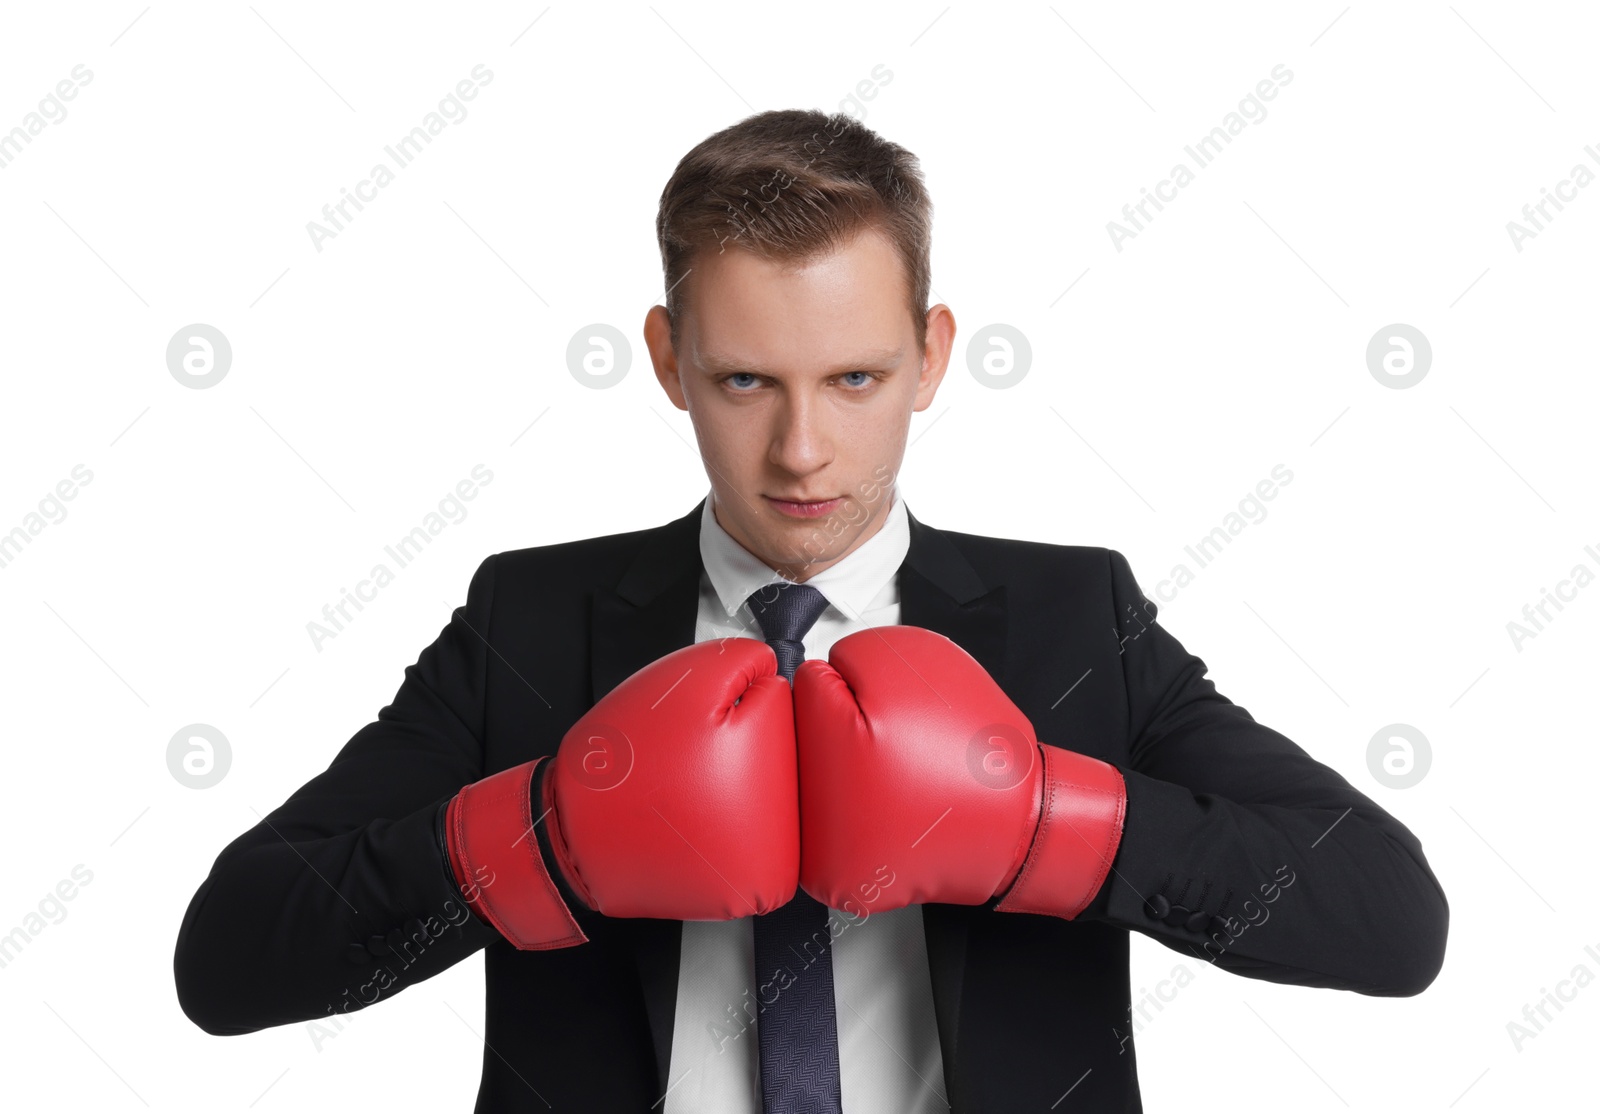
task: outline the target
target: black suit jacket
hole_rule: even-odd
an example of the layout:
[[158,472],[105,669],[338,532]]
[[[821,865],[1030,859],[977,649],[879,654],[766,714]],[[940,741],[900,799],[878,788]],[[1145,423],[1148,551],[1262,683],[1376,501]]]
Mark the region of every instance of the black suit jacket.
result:
[[[967,906],[925,905],[927,952],[949,1103],[959,1113],[1052,1109],[1070,1087],[1072,1111],[1140,1110],[1130,1026],[1128,930],[1142,932],[1193,959],[1264,980],[1385,995],[1418,994],[1441,968],[1449,911],[1415,836],[1341,777],[1216,692],[1203,663],[1163,629],[1119,552],[944,532],[910,518],[910,549],[900,570],[901,622],[942,632],[975,656],[1028,717],[1041,740],[1116,764],[1127,780],[1126,824],[1112,874],[1093,905],[1074,921]],[[393,701],[343,747],[328,768],[222,851],[188,908],[177,942],[174,971],[182,1009],[208,1033],[236,1034],[370,1006],[486,947],[486,1042],[478,1111],[653,1110],[667,1088],[682,923],[577,914],[588,944],[520,953],[465,909],[440,856],[433,829],[438,808],[467,783],[557,749],[565,730],[631,672],[695,639],[701,506],[663,527],[495,554],[476,570],[464,606],[411,667]]]

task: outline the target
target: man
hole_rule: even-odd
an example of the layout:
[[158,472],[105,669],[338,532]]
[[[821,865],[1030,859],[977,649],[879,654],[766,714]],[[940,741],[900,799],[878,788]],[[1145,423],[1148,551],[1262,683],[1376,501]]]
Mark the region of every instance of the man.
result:
[[760,114],[707,139],[683,158],[661,199],[658,223],[668,297],[648,313],[644,332],[661,386],[692,419],[712,490],[689,514],[658,528],[498,554],[479,566],[464,606],[410,669],[394,701],[345,745],[329,768],[221,853],[184,918],[174,962],[181,1005],[209,1033],[241,1033],[372,1005],[485,947],[488,1018],[479,1110],[954,1111],[1139,1109],[1127,980],[1129,930],[1248,977],[1391,996],[1420,993],[1442,966],[1448,907],[1412,833],[1340,777],[1216,692],[1201,662],[1164,630],[1119,552],[949,533],[915,520],[896,485],[911,415],[933,402],[956,334],[948,307],[928,308],[930,206],[914,157],[847,118],[790,110]]

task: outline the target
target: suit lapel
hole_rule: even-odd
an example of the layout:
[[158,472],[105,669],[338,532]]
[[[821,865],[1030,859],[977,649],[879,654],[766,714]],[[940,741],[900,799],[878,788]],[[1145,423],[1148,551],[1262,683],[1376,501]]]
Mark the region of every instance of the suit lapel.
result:
[[[702,566],[698,543],[703,500],[687,515],[647,534],[639,552],[614,589],[596,590],[591,617],[591,706],[639,668],[694,641]],[[964,648],[1004,687],[1006,616],[1005,586],[987,586],[945,533],[921,523],[908,513],[910,546],[898,573],[901,624],[922,627],[943,634]],[[957,1094],[957,1036],[970,922],[979,907],[925,905],[923,916],[937,1024],[950,1095]],[[625,927],[632,934],[662,1092],[667,1089],[681,954],[681,922],[638,918]]]
[[694,643],[702,562],[699,550],[699,532],[703,501],[681,518],[649,533],[635,558],[614,589],[599,588],[595,591],[591,620],[591,706],[637,670],[668,653]]
[[[591,614],[591,706],[638,669],[663,656],[694,642],[698,607],[698,586],[703,567],[699,550],[699,527],[704,499],[687,515],[647,534],[645,543],[614,589],[596,589]],[[656,1059],[660,1094],[667,1090],[680,961],[682,922],[669,920],[633,919],[618,927],[631,936]]]
[[[1003,688],[1007,623],[1005,586],[988,588],[944,532],[922,524],[908,513],[911,542],[899,575],[901,625],[922,627],[944,635],[967,650]],[[968,1090],[958,1056],[961,1006],[970,924],[983,907],[926,903],[923,907],[923,924],[948,1098],[953,1103]]]

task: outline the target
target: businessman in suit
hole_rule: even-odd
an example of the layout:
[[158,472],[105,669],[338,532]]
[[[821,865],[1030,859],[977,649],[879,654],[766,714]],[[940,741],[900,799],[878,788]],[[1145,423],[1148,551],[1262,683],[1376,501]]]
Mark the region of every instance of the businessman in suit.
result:
[[685,155],[663,193],[657,223],[668,296],[646,316],[645,336],[660,385],[693,422],[711,490],[689,513],[660,527],[496,554],[481,563],[451,621],[408,670],[396,696],[319,774],[221,853],[183,918],[174,964],[181,1007],[205,1031],[231,1035],[368,1007],[484,948],[488,1013],[478,1110],[881,1111],[1139,1110],[1127,961],[1130,930],[1249,978],[1382,995],[1419,994],[1442,966],[1448,906],[1414,835],[1345,780],[1218,693],[1201,662],[1169,634],[1116,550],[1015,541],[936,529],[913,517],[897,483],[911,415],[933,402],[955,339],[951,310],[928,305],[930,204],[914,156],[844,117],[791,111],[761,113],[710,137]]

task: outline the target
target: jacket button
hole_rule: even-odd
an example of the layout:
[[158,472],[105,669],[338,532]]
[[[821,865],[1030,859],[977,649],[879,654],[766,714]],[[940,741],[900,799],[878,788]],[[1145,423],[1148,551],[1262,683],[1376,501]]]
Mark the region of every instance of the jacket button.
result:
[[1184,924],[1191,913],[1189,909],[1180,905],[1172,905],[1164,919],[1164,923],[1172,927],[1178,927]]
[[360,965],[365,964],[369,958],[366,948],[358,943],[349,944],[345,951],[347,959],[351,964]]
[[1201,911],[1196,911],[1189,916],[1185,922],[1185,926],[1189,931],[1199,933],[1205,931],[1208,924],[1214,917]]
[[374,956],[381,956],[389,953],[389,948],[388,944],[383,936],[374,935],[368,938],[365,947],[367,952]]
[[1157,894],[1148,899],[1145,905],[1145,912],[1151,919],[1160,920],[1166,917],[1170,907],[1168,900],[1163,895]]
[[1226,934],[1228,931],[1228,921],[1220,916],[1212,916],[1208,924],[1208,930],[1210,934]]

